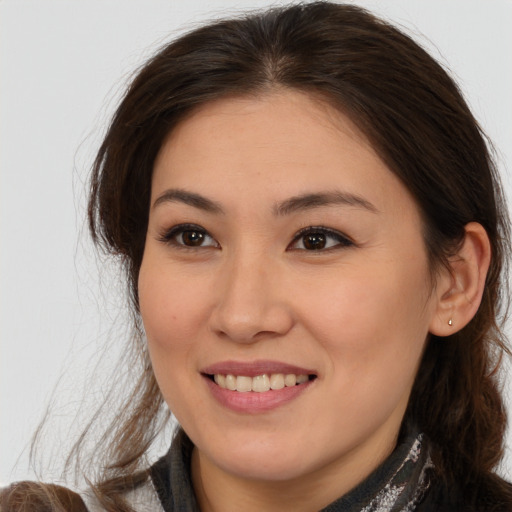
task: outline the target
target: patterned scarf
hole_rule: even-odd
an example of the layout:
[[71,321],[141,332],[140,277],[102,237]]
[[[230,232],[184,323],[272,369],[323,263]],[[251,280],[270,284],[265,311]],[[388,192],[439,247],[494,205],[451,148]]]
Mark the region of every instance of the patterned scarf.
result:
[[426,494],[430,486],[434,467],[423,435],[412,428],[408,436],[400,443],[390,457],[365,480],[345,496],[326,507],[322,512],[413,512]]
[[[430,487],[434,468],[424,436],[414,428],[409,428],[391,455],[366,479],[347,494],[324,508],[321,512],[413,512],[422,501]],[[193,444],[181,429],[175,437],[170,452],[151,468],[151,480],[133,492],[129,500],[138,512],[199,512],[190,477],[190,462]],[[90,512],[98,512],[99,508],[89,507]]]

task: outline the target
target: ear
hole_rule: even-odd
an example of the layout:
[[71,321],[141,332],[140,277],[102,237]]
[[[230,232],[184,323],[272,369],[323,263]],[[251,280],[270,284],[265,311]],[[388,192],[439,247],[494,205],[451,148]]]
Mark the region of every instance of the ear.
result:
[[489,238],[483,226],[475,222],[466,224],[464,240],[459,250],[449,260],[449,269],[444,270],[437,280],[435,293],[437,300],[437,307],[430,324],[430,333],[439,336],[447,336],[455,333],[467,325],[476,313],[480,305],[485,285],[486,277],[490,262],[491,252]]

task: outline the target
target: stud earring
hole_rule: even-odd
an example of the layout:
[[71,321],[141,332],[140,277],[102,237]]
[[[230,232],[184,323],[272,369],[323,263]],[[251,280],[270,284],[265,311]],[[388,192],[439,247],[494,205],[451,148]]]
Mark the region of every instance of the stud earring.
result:
[[453,326],[453,322],[451,317],[448,321],[448,325],[451,326]]

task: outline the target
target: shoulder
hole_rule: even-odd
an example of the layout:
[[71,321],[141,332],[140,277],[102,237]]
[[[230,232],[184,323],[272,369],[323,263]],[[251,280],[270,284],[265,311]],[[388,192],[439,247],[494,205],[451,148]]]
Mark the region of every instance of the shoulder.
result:
[[467,486],[465,489],[456,485],[449,486],[438,482],[434,482],[430,492],[426,495],[425,499],[418,508],[416,512],[512,512],[512,484],[495,475],[491,476],[493,477],[480,482],[474,482],[471,486]]
[[[13,484],[6,488],[0,489],[0,512],[103,512],[107,510],[96,496],[91,488],[81,494],[62,486],[35,482],[25,481]],[[138,512],[164,512],[152,480],[148,478],[144,482],[121,493],[117,496],[122,499],[123,504]]]
[[64,510],[68,512],[88,512],[85,504],[80,495],[63,486],[51,484],[46,484],[37,482],[23,481],[11,485],[0,490],[0,512],[52,512],[60,510]]
[[[123,506],[129,506],[128,510],[133,510],[137,512],[164,512],[158,493],[150,477],[145,480],[134,487],[128,489],[117,495],[117,498],[121,500]],[[81,495],[86,506],[87,512],[104,512],[107,510],[91,490]]]

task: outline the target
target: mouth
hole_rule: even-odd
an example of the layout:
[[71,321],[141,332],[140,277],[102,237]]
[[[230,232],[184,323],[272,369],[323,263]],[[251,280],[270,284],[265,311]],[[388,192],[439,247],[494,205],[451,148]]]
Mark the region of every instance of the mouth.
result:
[[254,376],[246,375],[236,375],[232,373],[204,373],[203,375],[222,389],[243,393],[252,392],[259,393],[263,393],[271,391],[278,391],[284,389],[303,385],[316,379],[316,374],[298,373],[276,373],[263,373]]
[[223,406],[237,413],[254,414],[268,412],[296,400],[301,396],[310,392],[318,378],[318,373],[313,370],[281,362],[266,360],[258,360],[250,362],[230,361],[220,362],[202,369],[201,374],[213,398]]

